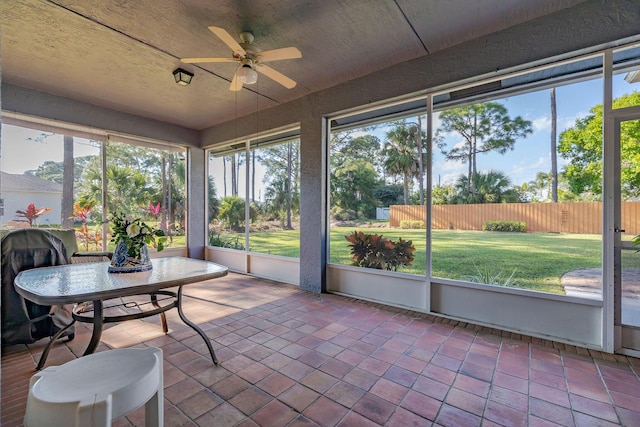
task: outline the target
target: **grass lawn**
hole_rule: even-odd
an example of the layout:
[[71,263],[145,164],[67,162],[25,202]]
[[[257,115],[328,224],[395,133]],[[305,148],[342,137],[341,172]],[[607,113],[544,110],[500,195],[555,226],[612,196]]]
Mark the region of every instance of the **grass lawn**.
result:
[[[170,241],[168,237],[165,244],[165,248],[173,247],[175,248],[182,247],[186,246],[186,235],[180,235],[178,236],[172,236]],[[103,249],[91,243],[87,249],[84,244],[78,240],[79,250],[82,251],[102,251]],[[108,240],[106,241],[107,246],[104,250],[110,251],[114,251],[116,244],[111,242]]]
[[[498,284],[502,284],[513,274],[514,287],[556,293],[565,293],[560,282],[561,275],[574,270],[601,266],[601,239],[599,235],[577,235],[546,233],[515,233],[447,230],[434,230],[432,237],[432,276],[451,279],[470,280],[475,276],[495,278]],[[426,239],[424,230],[410,230],[386,229],[380,231],[385,237],[395,240],[400,237],[406,240],[412,240],[416,250],[413,265],[402,269],[404,273],[425,274],[426,256]],[[347,247],[341,248],[342,244],[337,244],[342,236],[354,230],[337,228],[332,230],[331,262],[349,263],[349,252]],[[485,284],[489,280],[477,280]]]
[[[560,279],[566,273],[574,270],[601,267],[601,236],[589,234],[525,233],[511,233],[478,231],[434,230],[432,240],[433,247],[432,276],[437,277],[464,280],[469,280],[474,276],[497,278],[496,283],[503,283],[513,274],[514,287],[564,294]],[[251,251],[299,258],[299,230],[259,233],[250,233]],[[425,274],[426,258],[426,243],[425,230],[362,228],[358,231],[381,234],[394,241],[401,237],[406,240],[412,240],[416,248],[415,259],[412,266],[401,268],[402,272],[421,275]],[[357,229],[351,227],[345,228],[333,227],[330,233],[330,263],[350,264],[350,252],[344,237]],[[623,251],[623,265],[637,265],[638,256],[632,251]],[[224,237],[240,236],[242,242],[243,235],[229,234]]]

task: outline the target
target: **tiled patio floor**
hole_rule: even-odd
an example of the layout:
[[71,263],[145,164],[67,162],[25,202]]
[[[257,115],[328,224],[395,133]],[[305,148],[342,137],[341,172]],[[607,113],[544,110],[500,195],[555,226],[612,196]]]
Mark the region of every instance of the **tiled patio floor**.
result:
[[[105,331],[98,352],[110,348],[155,346],[163,348],[165,363],[165,425],[238,426],[433,426],[611,426],[615,425],[640,426],[640,360],[610,355],[368,303],[338,296],[307,293],[295,287],[231,273],[228,277],[185,287],[185,313],[209,334],[221,364],[213,366],[201,338],[179,320],[174,310],[169,312],[169,335],[163,335],[156,317],[112,325]],[[44,343],[27,346],[13,346],[2,349],[2,412],[0,423],[5,427],[21,425],[28,383]],[[46,365],[62,364],[83,351],[91,334],[83,324],[70,344],[57,344]],[[143,409],[115,421],[116,426],[143,425]]]

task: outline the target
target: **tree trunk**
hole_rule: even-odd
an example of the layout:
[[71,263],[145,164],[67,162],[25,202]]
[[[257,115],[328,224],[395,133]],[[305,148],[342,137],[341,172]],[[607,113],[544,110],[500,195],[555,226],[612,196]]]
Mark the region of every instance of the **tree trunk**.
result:
[[175,223],[175,210],[173,209],[172,188],[172,173],[174,164],[173,159],[173,154],[170,154],[169,165],[167,173],[167,202],[166,206],[164,210],[168,212],[168,218],[167,229],[169,237],[170,242],[173,242],[173,238],[172,227]]
[[73,224],[74,194],[74,141],[73,137],[65,135],[63,139],[64,143],[63,162],[63,188],[61,206],[61,224],[63,228],[73,228]]
[[162,196],[161,204],[162,214],[161,223],[163,231],[167,232],[167,206],[167,194],[166,163],[166,159],[163,154],[161,165],[161,174]]
[[550,89],[551,105],[551,154],[551,190],[552,202],[558,202],[558,181],[557,158],[557,149],[556,145],[557,143],[556,139],[557,125],[556,96],[554,87]]
[[223,189],[223,194],[226,199],[227,195],[227,183],[226,164],[226,157],[223,156],[222,158],[223,162],[223,185],[224,191]]
[[471,170],[469,178],[469,189],[470,194],[475,194],[475,186],[472,178],[476,176],[477,172],[476,155],[477,157],[477,113],[474,113],[474,119],[472,141],[472,145],[471,150],[470,157]]
[[254,149],[251,153],[252,170],[251,175],[252,182],[251,183],[251,201],[255,203],[255,151]]
[[[238,159],[236,163],[236,183],[235,194],[239,196],[239,187],[240,169],[241,163],[240,158],[240,154],[238,154]],[[243,192],[245,198],[249,196],[246,193],[246,187]]]
[[231,155],[231,192],[232,196],[236,196],[237,194],[237,188],[236,179],[237,181],[236,172],[236,163],[235,154]]
[[287,157],[286,178],[285,185],[287,216],[286,229],[292,229],[292,184],[292,144],[290,141],[287,145]]
[[405,171],[403,174],[403,189],[404,201],[404,205],[409,205],[408,195],[409,191],[408,185],[409,177],[408,172]]
[[472,145],[470,141],[469,145],[468,162],[467,160],[468,166],[468,177],[466,185],[468,194],[471,194],[472,188],[471,184],[472,178]]
[[417,131],[416,138],[418,153],[419,178],[419,202],[421,206],[424,205],[424,188],[423,177],[424,173],[423,168],[422,140],[422,132],[421,117],[419,114],[417,118],[418,122],[417,127],[418,127]]

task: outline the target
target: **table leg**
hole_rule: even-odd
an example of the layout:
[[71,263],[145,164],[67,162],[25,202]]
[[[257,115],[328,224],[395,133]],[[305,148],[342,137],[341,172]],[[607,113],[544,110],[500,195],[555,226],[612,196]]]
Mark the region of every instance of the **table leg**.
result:
[[36,368],[38,371],[42,369],[45,363],[49,353],[52,346],[60,336],[72,326],[76,321],[75,319],[68,324],[63,328],[58,331],[53,337],[51,337],[49,342],[42,353]]
[[[163,333],[167,334],[168,332],[168,327],[165,313],[163,311],[160,315]],[[151,302],[154,307],[158,309],[161,306],[158,304],[157,295],[155,294],[150,294]]]
[[208,336],[194,323],[187,319],[182,309],[182,286],[179,286],[177,294],[177,307],[179,315],[183,322],[189,326],[197,332],[203,339],[208,348],[210,354],[213,361],[215,365],[218,365],[218,361],[215,355],[215,353]]
[[100,341],[103,327],[103,306],[101,300],[94,300],[93,303],[93,329],[91,338],[89,343],[83,355],[88,355],[93,353],[97,347]]

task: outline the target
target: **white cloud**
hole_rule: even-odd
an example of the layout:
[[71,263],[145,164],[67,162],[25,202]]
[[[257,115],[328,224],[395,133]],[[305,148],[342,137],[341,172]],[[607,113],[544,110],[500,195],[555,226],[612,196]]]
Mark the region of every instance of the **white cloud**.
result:
[[433,169],[433,180],[435,185],[439,183],[443,185],[455,183],[460,175],[467,173],[468,168],[467,164],[460,161],[445,160],[434,162]]
[[578,112],[572,116],[564,117],[559,118],[558,123],[558,134],[564,130],[575,126],[577,120],[587,117],[591,113],[587,112]]
[[513,184],[518,185],[524,182],[529,182],[535,178],[535,174],[541,171],[547,172],[550,167],[549,158],[540,157],[533,163],[522,161],[512,167],[508,174]]
[[365,131],[361,130],[357,130],[353,132],[352,137],[353,139],[364,136],[370,135],[372,133]]
[[443,163],[438,163],[436,166],[438,170],[453,171],[462,170],[466,170],[468,166],[467,165],[467,164],[459,160],[447,160]]
[[542,116],[537,118],[532,121],[532,125],[534,133],[546,131],[550,131],[551,127],[551,121],[550,117],[546,116]]
[[453,149],[460,149],[466,147],[466,142],[465,140],[461,140],[454,145],[453,144]]

